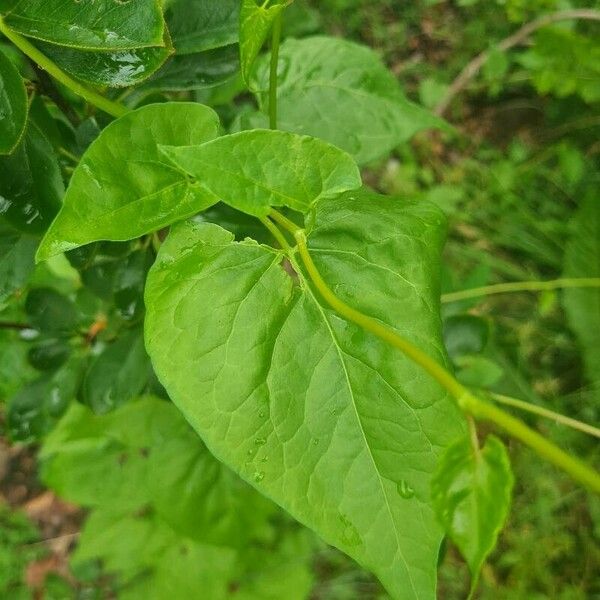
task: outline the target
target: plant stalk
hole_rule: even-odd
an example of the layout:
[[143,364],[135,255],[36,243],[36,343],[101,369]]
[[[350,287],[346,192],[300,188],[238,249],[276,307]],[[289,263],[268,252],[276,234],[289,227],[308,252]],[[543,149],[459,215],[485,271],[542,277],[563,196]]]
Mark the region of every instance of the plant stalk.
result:
[[600,288],[600,278],[563,278],[559,279],[546,281],[529,281],[502,283],[448,293],[441,296],[442,303],[450,303],[485,296],[505,293],[549,291],[568,288]]
[[120,103],[114,102],[106,98],[97,92],[85,86],[69,76],[25,38],[8,27],[0,15],[0,32],[27,56],[49,74],[76,94],[83,98],[89,103],[95,106],[110,115],[116,118],[120,117],[129,112],[128,108]]
[[497,402],[504,405],[513,407],[523,411],[543,417],[554,421],[559,424],[569,427],[597,438],[600,438],[600,429],[596,427],[545,408],[528,402],[500,394],[492,393],[491,397]]
[[275,19],[273,24],[272,35],[270,66],[269,97],[269,123],[271,129],[277,129],[278,121],[278,100],[277,96],[278,86],[278,70],[279,52],[281,37],[283,14],[281,11]]
[[600,474],[577,458],[573,457],[517,419],[489,403],[477,397],[459,382],[452,374],[421,350],[387,326],[351,307],[335,295],[322,278],[308,251],[305,231],[276,210],[272,210],[270,216],[294,236],[301,259],[312,282],[320,294],[331,307],[343,317],[375,335],[390,345],[398,349],[406,356],[421,367],[449,392],[463,412],[476,418],[493,422],[507,433],[527,445],[542,457],[566,472],[574,479],[592,491],[600,495]]

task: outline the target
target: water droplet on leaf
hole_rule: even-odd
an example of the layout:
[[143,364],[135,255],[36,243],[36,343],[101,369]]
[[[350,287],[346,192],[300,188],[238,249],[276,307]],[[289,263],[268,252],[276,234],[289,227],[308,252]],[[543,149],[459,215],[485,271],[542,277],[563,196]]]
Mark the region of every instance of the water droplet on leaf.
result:
[[415,494],[414,490],[405,480],[401,480],[397,485],[397,490],[401,497],[408,499],[412,498]]

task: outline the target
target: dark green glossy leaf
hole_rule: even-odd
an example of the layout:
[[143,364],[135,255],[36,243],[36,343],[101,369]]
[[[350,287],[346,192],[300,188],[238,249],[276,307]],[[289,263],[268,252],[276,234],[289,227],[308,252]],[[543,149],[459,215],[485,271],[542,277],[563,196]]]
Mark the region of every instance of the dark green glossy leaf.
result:
[[289,2],[285,0],[278,0],[263,2],[255,0],[242,0],[240,15],[240,51],[242,76],[248,85],[254,63],[272,28],[274,22]]
[[496,545],[498,535],[505,522],[509,509],[513,484],[513,477],[507,452],[503,443],[495,436],[488,436],[484,447],[475,452],[470,439],[466,436],[461,438],[448,448],[440,460],[432,484],[432,498],[436,512],[449,537],[457,546],[469,565],[474,587],[484,561]]
[[100,354],[91,361],[85,376],[82,389],[82,401],[96,413],[101,414],[111,411],[138,396],[144,389],[148,382],[151,369],[150,363],[144,347],[142,332],[138,330],[132,330],[122,334],[116,341],[107,344]]
[[121,87],[136,85],[148,78],[160,68],[172,53],[172,49],[169,44],[165,43],[164,47],[155,47],[124,50],[116,50],[109,52],[90,51],[39,42],[38,46],[42,52],[55,62],[59,67],[77,79],[98,86]]
[[35,288],[29,291],[25,304],[25,310],[32,325],[39,330],[46,332],[62,333],[66,335],[76,331],[79,320],[79,316],[75,305],[70,299],[51,288]]
[[[600,278],[600,204],[596,192],[590,192],[583,200],[570,225],[571,236],[565,252],[563,276],[569,278]],[[588,380],[600,390],[600,343],[598,333],[600,329],[600,288],[573,288],[563,290],[563,302],[571,328],[575,333],[583,351],[585,370]]]
[[16,148],[25,130],[28,108],[28,100],[24,83],[16,68],[5,54],[0,49],[0,154],[9,154]]
[[130,320],[140,316],[143,312],[144,308],[143,301],[143,294],[147,273],[153,261],[153,256],[148,252],[144,250],[136,250],[129,255],[126,260],[122,261],[118,272],[115,279],[114,302],[119,311],[122,318]]
[[238,37],[240,0],[220,0],[216,2],[212,0],[172,0],[165,9],[165,16],[173,42],[178,55],[184,55],[193,54],[233,44],[238,41]]
[[[462,420],[451,400],[420,369],[389,346],[333,313],[313,291],[294,255],[286,256],[299,279],[283,267],[284,253],[248,240],[237,244],[230,233],[213,224],[188,222],[174,227],[161,248],[146,285],[146,343],[155,368],[168,393],[213,453],[268,497],[278,502],[302,523],[376,573],[394,598],[429,600],[435,595],[437,557],[442,533],[437,527],[430,496],[431,477],[440,454],[460,432]],[[442,363],[445,359],[440,332],[437,275],[440,249],[444,235],[443,214],[430,204],[411,204],[359,190],[316,203],[310,222],[308,243],[318,269],[343,300],[392,327]]]
[[64,414],[68,406],[75,398],[81,377],[82,359],[75,356],[54,374],[46,376],[26,385],[9,401],[7,416],[8,433],[13,441],[28,442],[37,441],[51,430],[60,417]]
[[[370,49],[342,39],[326,37],[312,37],[301,40],[288,40],[281,46],[279,73],[278,101],[279,127],[288,131],[320,137],[352,154],[360,164],[385,156],[398,145],[408,140],[419,130],[435,127],[447,127],[443,121],[406,98],[393,74],[389,72],[375,53]],[[264,110],[268,111],[268,98],[269,64],[267,57],[260,62],[252,87],[260,90],[259,99]],[[261,126],[256,120],[250,123],[255,127]]]
[[22,234],[0,221],[0,305],[14,292],[20,289],[26,282],[34,267],[34,257],[38,242],[33,238]]
[[51,339],[40,342],[28,350],[28,360],[32,367],[42,371],[54,370],[63,365],[68,359],[71,352],[71,347],[67,341]]
[[37,256],[39,261],[97,240],[128,240],[161,228],[173,222],[190,216],[215,203],[217,199],[193,182],[183,173],[172,166],[158,150],[157,144],[185,145],[198,144],[216,138],[219,128],[218,117],[210,108],[192,103],[167,103],[145,106],[111,123],[89,147],[73,174],[61,211],[42,241]]
[[360,187],[361,182],[359,170],[351,158],[344,152],[320,140],[279,131],[259,130],[224,136],[199,146],[179,147],[161,147],[162,152],[176,165],[197,179],[200,185],[229,205],[246,213],[258,216],[266,216],[272,206],[285,206],[301,212],[306,212],[320,199]]
[[134,90],[128,101],[138,102],[140,98],[159,91],[186,91],[210,88],[218,85],[234,77],[239,69],[239,55],[237,46],[233,45],[192,55],[175,56],[170,59],[165,66],[146,82]]
[[45,231],[58,211],[64,192],[64,185],[54,150],[43,134],[31,120],[20,144],[11,155],[0,157],[0,214],[15,227],[25,233],[39,234]]
[[107,0],[42,0],[21,0],[5,17],[6,23],[14,30],[24,35],[63,46],[86,49],[108,50],[113,49],[135,49],[151,46],[162,46],[163,40],[164,24],[159,0],[137,0],[133,1]]

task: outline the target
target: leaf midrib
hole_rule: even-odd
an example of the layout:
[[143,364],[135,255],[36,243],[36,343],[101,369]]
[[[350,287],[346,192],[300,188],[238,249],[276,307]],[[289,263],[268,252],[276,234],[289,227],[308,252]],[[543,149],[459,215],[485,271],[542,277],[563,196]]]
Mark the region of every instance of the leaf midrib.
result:
[[288,257],[303,284],[303,289],[307,295],[311,298],[317,308],[330,335],[342,368],[358,425],[379,483],[389,517],[392,523],[397,547],[397,552],[405,565],[412,592],[415,598],[419,597],[411,574],[411,570],[402,550],[399,534],[384,483],[368,441],[356,403],[353,390],[351,385],[343,351],[339,344],[330,322],[326,315],[323,307],[314,294],[300,267],[294,257]]

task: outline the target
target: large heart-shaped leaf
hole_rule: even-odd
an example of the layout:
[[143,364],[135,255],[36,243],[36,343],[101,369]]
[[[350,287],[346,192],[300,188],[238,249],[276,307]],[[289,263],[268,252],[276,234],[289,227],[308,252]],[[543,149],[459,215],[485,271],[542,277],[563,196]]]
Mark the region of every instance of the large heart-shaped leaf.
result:
[[125,2],[113,0],[42,0],[20,0],[4,18],[10,28],[24,35],[45,41],[74,48],[103,50],[116,49],[133,49],[150,46],[159,46],[163,44],[164,23],[159,0],[139,0]]
[[[282,45],[280,55],[278,99],[279,127],[286,130],[320,137],[349,152],[360,163],[365,163],[386,155],[421,129],[446,126],[443,121],[406,98],[398,82],[372,50],[345,40],[327,37],[311,37],[300,40],[289,39]],[[266,57],[259,65],[251,87],[260,90],[259,97],[264,110],[268,109],[269,62]],[[249,127],[260,127],[264,119],[250,119]]]
[[[430,483],[439,453],[461,432],[461,416],[441,389],[418,367],[390,347],[332,312],[314,292],[293,255],[287,257],[295,272],[283,266],[284,253],[251,241],[235,243],[231,234],[214,224],[188,222],[172,229],[147,280],[146,344],[159,377],[180,409],[217,457],[319,534],[376,573],[395,598],[429,600],[435,596],[437,555],[442,535],[431,506]],[[344,300],[392,327],[439,361],[445,361],[438,314],[439,290],[436,281],[444,230],[442,214],[433,206],[408,204],[359,190],[315,205],[308,243],[315,262],[329,283]]]
[[5,54],[0,49],[0,154],[7,154],[13,151],[18,144],[25,129],[28,109],[27,95],[24,83],[18,71]]
[[219,129],[218,117],[210,108],[196,103],[165,103],[142,107],[111,123],[88,148],[72,176],[61,211],[44,238],[38,251],[38,261],[99,239],[119,241],[137,237],[194,214],[215,203],[218,199],[197,184],[170,163],[158,149],[158,144],[189,145],[205,142],[217,137]]
[[279,131],[255,130],[222,137],[199,146],[170,148],[160,147],[165,155],[179,167],[197,179],[202,186],[236,209],[257,216],[266,216],[272,206],[286,206],[304,213],[319,199],[360,187],[361,183],[360,173],[352,158],[344,152],[320,140]]

